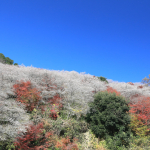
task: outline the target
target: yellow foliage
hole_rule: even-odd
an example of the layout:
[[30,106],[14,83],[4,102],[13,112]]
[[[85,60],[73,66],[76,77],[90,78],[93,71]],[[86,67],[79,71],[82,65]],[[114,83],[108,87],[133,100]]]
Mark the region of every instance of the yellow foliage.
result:
[[149,131],[147,129],[149,128],[143,124],[139,119],[138,121],[138,118],[136,114],[132,115],[134,114],[130,114],[131,118],[130,128],[131,126],[131,128],[136,134],[137,135],[141,137],[143,137],[147,134],[145,133]]

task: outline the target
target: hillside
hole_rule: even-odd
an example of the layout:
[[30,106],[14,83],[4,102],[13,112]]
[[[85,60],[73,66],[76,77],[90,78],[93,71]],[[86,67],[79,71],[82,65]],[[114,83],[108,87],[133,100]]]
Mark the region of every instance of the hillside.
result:
[[[138,85],[132,85],[128,83],[111,83],[105,84],[107,83],[101,81],[96,77],[92,75],[83,73],[79,73],[74,71],[68,72],[70,71],[63,71],[49,70],[30,67],[18,66],[12,66],[5,64],[0,63],[0,108],[4,114],[0,116],[0,121],[2,121],[5,117],[5,121],[7,119],[9,123],[5,126],[0,124],[0,139],[3,141],[8,135],[14,138],[17,134],[18,131],[25,131],[25,126],[33,123],[29,119],[29,115],[24,109],[24,105],[17,107],[18,104],[15,99],[15,94],[13,91],[13,85],[18,83],[17,80],[19,81],[23,80],[24,82],[31,81],[33,87],[41,91],[40,96],[43,98],[39,101],[47,104],[48,98],[52,97],[58,93],[62,99],[62,103],[64,107],[68,114],[68,120],[72,116],[76,114],[77,116],[77,120],[80,118],[81,114],[84,115],[89,111],[88,103],[94,101],[93,94],[97,92],[106,90],[108,86],[111,87],[121,93],[121,95],[125,97],[130,99],[132,103],[136,103],[139,96],[143,95],[149,97],[150,97],[150,87],[143,86],[143,88],[139,88]],[[54,86],[54,89],[50,88]],[[14,118],[14,114],[16,115]],[[135,96],[135,98],[132,97]]]

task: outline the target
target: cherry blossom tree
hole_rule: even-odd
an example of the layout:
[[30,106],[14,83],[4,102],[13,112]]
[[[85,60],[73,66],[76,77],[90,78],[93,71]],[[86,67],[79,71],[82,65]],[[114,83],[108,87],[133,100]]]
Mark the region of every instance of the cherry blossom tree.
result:
[[[68,113],[68,118],[73,115],[77,115],[78,120],[81,115],[85,115],[89,110],[88,103],[94,101],[94,94],[98,92],[98,91],[102,91],[106,90],[108,85],[119,92],[126,98],[132,99],[131,97],[137,94],[141,95],[150,96],[149,91],[149,87],[144,87],[138,89],[136,85],[132,85],[125,83],[110,83],[106,84],[98,79],[97,77],[93,77],[93,75],[83,73],[79,73],[74,71],[58,71],[52,70],[42,69],[31,67],[20,66],[18,67],[0,63],[0,103],[2,107],[0,111],[1,116],[6,115],[4,119],[9,118],[11,119],[7,120],[8,123],[5,128],[8,135],[12,136],[17,134],[20,128],[23,132],[26,124],[30,124],[29,115],[21,105],[19,107],[15,100],[15,93],[13,93],[13,86],[18,81],[22,80],[31,82],[33,87],[41,91],[41,95],[39,95],[43,98],[39,101],[38,105],[42,104],[40,103],[48,104],[50,98],[51,98],[57,94],[62,98],[62,104]],[[13,116],[10,116],[15,113],[20,115],[15,120]],[[3,133],[4,127],[2,128],[0,123],[0,132]],[[4,118],[0,117],[1,123]],[[23,123],[22,119],[24,121],[24,125]],[[9,113],[5,112],[9,111]],[[8,131],[9,128],[9,133]]]

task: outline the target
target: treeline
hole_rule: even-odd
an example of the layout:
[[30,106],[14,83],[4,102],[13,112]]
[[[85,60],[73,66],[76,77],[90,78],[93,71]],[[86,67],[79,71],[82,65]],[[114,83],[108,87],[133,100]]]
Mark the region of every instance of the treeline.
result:
[[[150,73],[149,75],[149,80],[146,76],[143,80],[142,78],[141,84],[142,82],[146,87],[150,86]],[[106,83],[108,83],[107,78],[100,76],[102,77],[98,77],[98,79]]]
[[[12,65],[17,65],[18,67],[18,63],[14,63],[14,60],[10,59],[9,57],[5,57],[1,52],[0,54],[0,63]],[[149,79],[145,77],[146,78],[142,79],[141,83],[145,84],[145,86],[149,86],[150,84],[150,76],[149,74]],[[107,78],[101,76],[99,77],[98,78],[102,81],[108,83]]]
[[5,57],[1,52],[0,54],[0,63],[12,65],[17,65],[18,67],[18,63],[14,63],[14,60],[10,59],[9,57]]

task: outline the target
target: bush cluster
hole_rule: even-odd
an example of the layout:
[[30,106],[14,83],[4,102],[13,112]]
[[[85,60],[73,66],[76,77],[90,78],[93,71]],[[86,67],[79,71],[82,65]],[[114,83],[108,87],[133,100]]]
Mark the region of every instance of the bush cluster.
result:
[[104,92],[99,92],[94,95],[94,102],[89,103],[90,110],[87,114],[85,118],[85,119],[90,125],[90,127],[92,131],[96,136],[98,138],[100,138],[106,140],[109,149],[114,149],[114,150],[118,147],[124,146],[127,147],[129,146],[130,136],[131,131],[129,125],[131,121],[131,119],[127,112],[129,112],[130,107],[129,109],[128,103],[122,96],[118,96],[114,93],[109,93],[106,91]]
[[107,79],[106,81],[107,78],[101,76],[97,78],[101,80],[99,81],[102,81],[108,83]]

